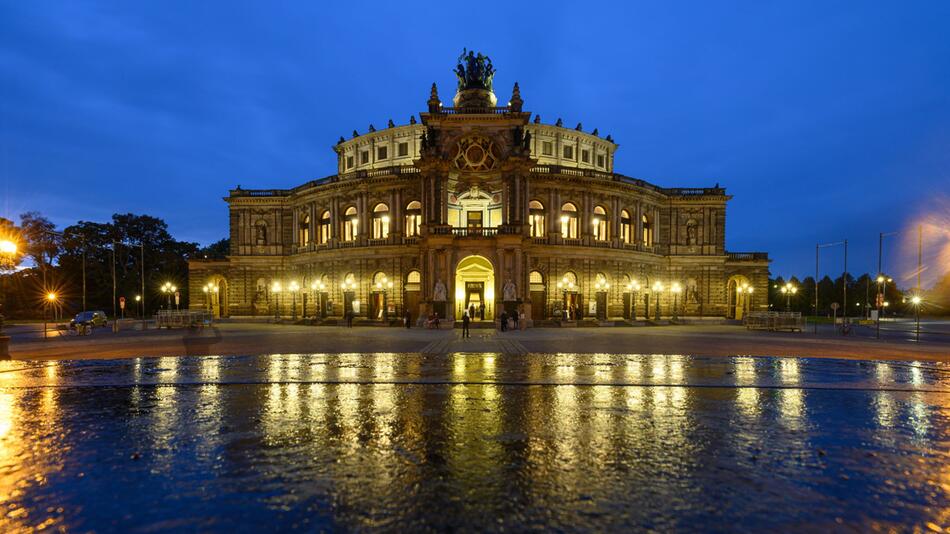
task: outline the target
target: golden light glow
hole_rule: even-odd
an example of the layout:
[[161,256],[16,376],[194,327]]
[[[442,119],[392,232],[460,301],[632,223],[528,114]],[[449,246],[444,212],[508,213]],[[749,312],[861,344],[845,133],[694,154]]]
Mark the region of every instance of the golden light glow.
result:
[[0,253],[11,255],[16,254],[18,248],[16,243],[11,240],[3,239],[5,240],[0,240]]
[[50,302],[55,302],[57,299],[57,294],[53,292],[49,292],[48,294],[47,292],[46,299]]

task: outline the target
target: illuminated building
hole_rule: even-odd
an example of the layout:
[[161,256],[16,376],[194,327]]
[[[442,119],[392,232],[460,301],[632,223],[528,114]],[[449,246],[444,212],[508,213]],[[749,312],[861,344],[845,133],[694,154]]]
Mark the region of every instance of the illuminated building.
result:
[[[752,309],[767,309],[768,256],[764,253],[732,253],[725,250],[726,190],[718,186],[703,188],[665,188],[614,171],[614,154],[618,147],[610,136],[563,126],[560,119],[549,125],[525,111],[517,83],[507,105],[499,107],[492,89],[493,70],[487,57],[460,57],[458,89],[452,107],[444,106],[433,83],[426,111],[402,126],[393,124],[342,139],[333,147],[338,157],[337,173],[290,189],[233,189],[229,193],[231,255],[225,261],[197,260],[190,263],[192,295],[210,282],[220,288],[212,307],[221,316],[291,316],[291,305],[308,317],[335,318],[351,310],[364,320],[399,319],[407,307],[414,318],[434,312],[457,318],[467,309],[490,320],[504,308],[523,311],[533,323],[550,320],[618,320],[672,314],[675,293],[678,316],[740,316]],[[271,290],[294,281],[300,289],[293,294]],[[196,300],[190,306],[200,310],[208,304]]]

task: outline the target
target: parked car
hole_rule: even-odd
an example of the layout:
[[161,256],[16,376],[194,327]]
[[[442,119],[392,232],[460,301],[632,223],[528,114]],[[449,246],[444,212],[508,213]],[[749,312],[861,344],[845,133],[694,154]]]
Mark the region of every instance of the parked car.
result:
[[106,326],[108,323],[107,314],[103,311],[84,311],[79,313],[71,320],[70,325],[71,328],[75,328],[78,326],[82,326],[95,328],[97,327]]

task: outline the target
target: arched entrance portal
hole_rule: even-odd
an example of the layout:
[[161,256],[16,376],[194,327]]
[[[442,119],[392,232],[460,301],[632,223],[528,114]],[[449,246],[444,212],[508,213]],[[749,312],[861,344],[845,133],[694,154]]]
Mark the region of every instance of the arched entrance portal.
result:
[[228,289],[227,280],[222,276],[213,276],[209,282],[210,291],[206,295],[208,302],[207,304],[214,318],[228,317]]
[[729,318],[739,320],[743,319],[745,314],[752,309],[751,300],[753,293],[750,291],[751,285],[750,281],[745,276],[739,275],[733,275],[729,280],[727,285],[728,305],[727,313]]
[[489,260],[481,256],[472,255],[465,258],[459,262],[456,268],[455,283],[455,319],[460,321],[465,310],[474,311],[474,320],[493,320],[494,316],[495,285],[493,265]]

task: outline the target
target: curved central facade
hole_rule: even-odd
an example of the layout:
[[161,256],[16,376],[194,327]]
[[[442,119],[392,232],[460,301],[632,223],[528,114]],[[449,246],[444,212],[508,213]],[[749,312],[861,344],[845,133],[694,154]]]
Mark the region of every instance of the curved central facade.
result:
[[208,283],[217,288],[192,301],[192,308],[212,307],[219,316],[302,317],[330,323],[350,312],[360,321],[387,323],[401,319],[407,309],[414,320],[437,313],[447,325],[467,310],[489,322],[502,312],[524,313],[529,325],[599,323],[688,316],[741,317],[750,310],[767,308],[768,256],[764,253],[732,253],[725,251],[726,191],[722,188],[664,188],[613,171],[616,145],[610,136],[549,123],[525,111],[517,83],[507,106],[498,107],[491,87],[492,65],[470,55],[458,66],[459,86],[451,107],[443,106],[433,83],[426,111],[408,124],[377,129],[339,141],[337,174],[287,190],[237,188],[229,192],[231,255],[224,261],[191,261],[191,295],[200,295]]

